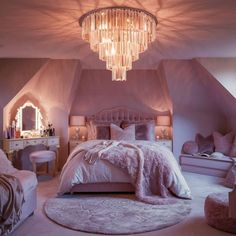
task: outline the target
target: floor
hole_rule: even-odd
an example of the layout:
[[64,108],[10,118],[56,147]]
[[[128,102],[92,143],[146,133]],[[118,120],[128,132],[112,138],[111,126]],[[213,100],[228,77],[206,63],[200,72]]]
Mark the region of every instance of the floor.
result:
[[[150,232],[149,233],[137,234],[135,235],[142,236],[189,236],[226,236],[231,234],[216,230],[205,223],[203,205],[204,207],[204,201],[207,195],[213,192],[227,192],[231,189],[225,188],[222,184],[222,179],[214,177],[189,173],[185,172],[184,175],[188,183],[191,188],[193,196],[192,205],[192,210],[190,215],[185,220],[180,223],[176,225],[162,230]],[[50,180],[40,180],[38,188],[38,206],[36,211],[34,215],[30,217],[11,234],[13,236],[60,236],[70,236],[81,235],[79,236],[95,235],[97,236],[99,234],[83,233],[85,232],[75,231],[68,229],[56,224],[48,219],[45,215],[43,211],[43,205],[45,200],[56,195],[58,183],[58,177]]]

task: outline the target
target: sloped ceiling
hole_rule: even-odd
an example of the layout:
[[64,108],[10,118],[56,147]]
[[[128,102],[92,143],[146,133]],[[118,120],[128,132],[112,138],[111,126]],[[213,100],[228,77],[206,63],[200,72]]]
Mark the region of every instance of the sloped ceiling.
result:
[[236,58],[201,58],[197,59],[201,65],[205,67],[214,77],[214,78],[218,80],[220,84],[226,88],[235,99],[236,99]]
[[0,7],[0,57],[4,58],[9,57],[13,58],[20,57],[48,58],[81,59],[83,68],[96,69],[105,69],[105,64],[98,60],[98,56],[90,50],[88,44],[81,39],[81,30],[77,22],[79,17],[83,14],[93,9],[102,7],[122,5],[145,9],[155,15],[159,22],[157,29],[157,39],[150,47],[147,52],[143,53],[140,60],[134,64],[134,68],[139,69],[156,69],[161,59],[186,59],[198,57],[236,57],[236,49],[235,45],[236,33],[236,0],[230,0],[125,0],[54,0],[46,0],[42,1],[36,0],[1,0]]

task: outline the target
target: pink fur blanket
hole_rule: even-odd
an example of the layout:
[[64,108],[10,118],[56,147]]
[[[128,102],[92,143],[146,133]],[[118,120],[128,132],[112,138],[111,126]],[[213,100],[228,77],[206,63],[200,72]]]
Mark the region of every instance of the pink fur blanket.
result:
[[[82,154],[84,160],[93,165],[98,161],[105,160],[115,166],[120,168],[129,175],[133,185],[135,186],[136,197],[142,201],[153,204],[168,204],[176,202],[175,196],[182,198],[191,199],[191,194],[186,182],[172,153],[166,148],[159,145],[155,142],[139,141],[126,142],[124,141],[89,141],[79,146],[70,156],[62,171],[61,177],[61,181],[63,181],[63,177],[67,171],[67,167],[70,165],[70,161],[77,156]],[[59,192],[65,192],[65,189],[61,188]],[[63,187],[63,183],[59,185]]]

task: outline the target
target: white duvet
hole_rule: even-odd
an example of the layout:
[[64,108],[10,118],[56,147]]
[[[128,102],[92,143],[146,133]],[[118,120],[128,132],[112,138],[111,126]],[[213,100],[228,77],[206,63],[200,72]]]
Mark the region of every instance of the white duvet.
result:
[[71,188],[76,184],[83,183],[93,183],[116,182],[131,183],[136,186],[136,195],[139,199],[156,204],[160,204],[152,199],[148,199],[146,195],[153,195],[153,192],[160,197],[166,197],[171,194],[183,198],[191,198],[190,191],[184,178],[181,173],[178,165],[172,153],[166,148],[159,145],[155,142],[140,141],[130,142],[125,142],[93,140],[81,144],[74,149],[63,168],[60,178],[59,194],[62,194],[66,192],[70,192]]

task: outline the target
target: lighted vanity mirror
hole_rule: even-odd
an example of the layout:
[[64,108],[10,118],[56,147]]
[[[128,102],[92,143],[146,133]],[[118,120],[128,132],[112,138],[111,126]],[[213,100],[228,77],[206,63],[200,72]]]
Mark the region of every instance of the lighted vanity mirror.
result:
[[30,102],[26,102],[25,104],[17,109],[16,120],[16,126],[20,129],[21,135],[24,135],[24,133],[31,133],[33,136],[32,132],[35,132],[39,134],[40,129],[42,126],[42,116],[39,108],[34,105],[34,104]]

